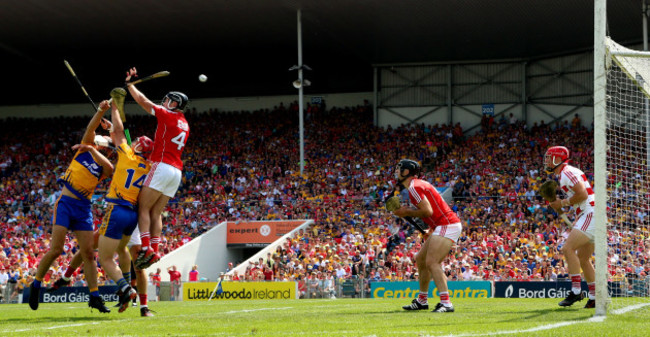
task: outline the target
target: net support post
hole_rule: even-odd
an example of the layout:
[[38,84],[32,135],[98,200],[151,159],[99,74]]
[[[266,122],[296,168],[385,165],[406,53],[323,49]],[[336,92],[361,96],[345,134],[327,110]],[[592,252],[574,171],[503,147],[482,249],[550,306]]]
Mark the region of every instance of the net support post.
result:
[[596,300],[595,316],[606,316],[609,298],[608,294],[607,275],[607,206],[607,169],[606,162],[607,158],[606,119],[606,64],[605,60],[607,56],[605,47],[606,29],[606,0],[595,0],[594,7],[594,176],[596,194],[595,219],[596,223],[595,246]]

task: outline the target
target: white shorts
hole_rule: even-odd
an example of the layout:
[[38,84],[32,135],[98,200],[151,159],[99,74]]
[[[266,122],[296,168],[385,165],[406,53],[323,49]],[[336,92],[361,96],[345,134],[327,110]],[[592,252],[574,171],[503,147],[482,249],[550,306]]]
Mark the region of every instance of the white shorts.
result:
[[168,164],[162,162],[152,163],[151,169],[144,183],[144,186],[148,187],[160,192],[166,196],[172,198],[178,189],[181,181],[181,170]]
[[594,212],[585,212],[580,214],[576,221],[574,223],[572,229],[577,230],[583,232],[593,243],[595,235],[595,221],[593,220]]
[[461,223],[454,223],[454,224],[442,226],[437,226],[433,231],[432,235],[441,236],[450,239],[454,243],[456,243],[460,236],[462,232],[462,227]]
[[140,231],[139,230],[137,226],[136,226],[132,234],[128,243],[127,242],[127,246],[129,249],[133,246],[137,245],[141,245]]

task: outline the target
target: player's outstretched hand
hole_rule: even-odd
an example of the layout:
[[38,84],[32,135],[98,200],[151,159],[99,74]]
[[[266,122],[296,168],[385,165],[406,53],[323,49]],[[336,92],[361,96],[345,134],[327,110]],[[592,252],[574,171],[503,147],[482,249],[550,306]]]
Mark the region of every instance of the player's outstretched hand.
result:
[[110,105],[109,100],[104,100],[100,102],[99,106],[99,110],[101,111],[105,111],[109,109],[110,107]]
[[137,76],[137,71],[135,67],[133,67],[126,72],[126,77],[125,82],[129,82],[136,78],[138,75]]
[[111,122],[105,118],[102,118],[102,120],[100,122],[101,125],[104,130],[111,130],[113,126]]

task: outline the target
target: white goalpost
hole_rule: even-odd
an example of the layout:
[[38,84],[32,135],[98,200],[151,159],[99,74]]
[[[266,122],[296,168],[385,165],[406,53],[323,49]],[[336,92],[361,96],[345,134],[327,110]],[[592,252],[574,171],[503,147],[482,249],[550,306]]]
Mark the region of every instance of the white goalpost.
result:
[[597,226],[596,241],[596,315],[601,316],[610,313],[624,312],[628,308],[650,307],[650,277],[644,269],[648,264],[650,244],[649,236],[650,206],[650,106],[650,53],[628,49],[606,37],[606,0],[596,0],[594,22],[594,183],[597,197],[595,218]]

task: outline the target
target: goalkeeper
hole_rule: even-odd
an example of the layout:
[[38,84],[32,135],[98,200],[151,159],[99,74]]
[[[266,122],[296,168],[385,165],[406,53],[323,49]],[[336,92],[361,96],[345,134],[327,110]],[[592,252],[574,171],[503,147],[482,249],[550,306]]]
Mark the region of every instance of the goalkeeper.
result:
[[595,308],[595,272],[591,260],[594,250],[594,238],[595,224],[593,220],[595,201],[594,192],[584,173],[579,169],[568,164],[569,156],[569,150],[562,146],[552,146],[545,152],[544,165],[548,172],[559,176],[560,189],[567,197],[563,199],[556,199],[548,204],[561,215],[563,207],[571,207],[575,209],[576,219],[569,235],[562,248],[562,252],[565,258],[572,284],[572,290],[566,298],[558,304],[564,307],[570,306],[584,298],[581,292],[581,268],[584,273],[584,277],[588,285],[588,295],[589,299],[584,308]]
[[397,216],[420,218],[429,228],[425,240],[415,258],[419,275],[420,292],[417,298],[412,300],[412,304],[402,307],[406,310],[423,310],[428,309],[428,297],[429,285],[432,278],[438,290],[441,302],[436,305],[432,312],[454,312],[454,308],[450,300],[446,277],[441,263],[449,253],[453,244],[457,242],[462,230],[461,222],[434,187],[429,182],[416,178],[420,171],[420,166],[416,161],[405,159],[400,161],[396,168],[397,186],[408,187],[410,203],[416,207],[401,206],[391,212]]

